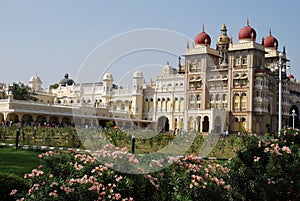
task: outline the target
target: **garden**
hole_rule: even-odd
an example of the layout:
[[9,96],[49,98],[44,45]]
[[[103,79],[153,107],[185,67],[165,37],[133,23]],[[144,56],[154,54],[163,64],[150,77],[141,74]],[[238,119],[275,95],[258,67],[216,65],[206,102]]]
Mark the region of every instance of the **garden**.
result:
[[[280,137],[248,135],[234,136],[219,136],[210,153],[205,157],[199,157],[200,149],[213,141],[209,136],[186,134],[180,137],[170,133],[155,133],[148,131],[141,136],[140,131],[123,131],[117,128],[85,131],[83,129],[67,128],[22,128],[20,132],[20,144],[47,144],[51,146],[60,146],[81,148],[79,152],[71,150],[67,151],[49,151],[33,152],[36,158],[36,166],[25,172],[23,177],[1,173],[1,189],[9,189],[9,195],[4,195],[7,200],[146,200],[243,200],[300,200],[300,135],[297,130],[287,129],[282,131]],[[17,128],[3,128],[0,139],[6,143],[13,142]],[[184,143],[190,143],[189,147],[183,155],[174,154],[174,148],[184,146]],[[134,154],[132,152],[132,136],[136,137]],[[159,151],[169,146],[168,151]],[[0,148],[0,152],[4,150],[8,148]],[[87,146],[95,149],[86,149]],[[24,140],[22,137],[24,131]]]

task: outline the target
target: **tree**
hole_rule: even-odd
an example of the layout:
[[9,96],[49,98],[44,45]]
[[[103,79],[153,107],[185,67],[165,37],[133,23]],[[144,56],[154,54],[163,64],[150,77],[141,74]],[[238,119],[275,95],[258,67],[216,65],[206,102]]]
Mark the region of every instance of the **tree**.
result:
[[18,83],[13,83],[13,85],[11,86],[9,86],[9,92],[11,92],[13,96],[14,99],[19,100],[36,100],[36,98],[32,96],[32,95],[30,87],[23,85],[25,84],[20,82]]
[[50,85],[50,89],[57,89],[59,86],[59,84],[57,83]]

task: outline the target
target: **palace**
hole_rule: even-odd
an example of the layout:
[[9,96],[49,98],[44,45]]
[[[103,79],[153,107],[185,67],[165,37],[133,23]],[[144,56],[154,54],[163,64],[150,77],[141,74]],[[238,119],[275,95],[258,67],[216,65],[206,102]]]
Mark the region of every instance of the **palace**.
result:
[[[270,31],[268,36],[264,37],[260,43],[256,42],[256,30],[249,25],[248,19],[246,25],[239,30],[238,41],[234,43],[232,37],[227,36],[227,29],[225,23],[221,27],[221,31],[215,48],[211,48],[211,39],[204,29],[196,36],[193,45],[187,45],[183,63],[179,56],[177,68],[172,67],[168,64],[164,66],[160,74],[154,82],[145,82],[143,73],[136,70],[132,76],[132,87],[124,87],[114,84],[113,75],[109,73],[105,73],[101,81],[94,83],[75,83],[67,74],[59,83],[57,89],[41,89],[42,80],[36,74],[30,78],[28,83],[37,101],[27,101],[15,100],[5,84],[0,85],[0,117],[4,122],[25,123],[29,124],[33,122],[45,124],[100,126],[104,127],[110,120],[120,127],[129,128],[144,128],[165,131],[179,131],[214,132],[221,133],[225,131],[232,133],[242,132],[259,133],[275,133],[278,129],[278,118],[279,104],[282,108],[282,126],[287,127],[292,126],[294,117],[295,127],[300,127],[299,117],[300,97],[300,83],[292,75],[287,73],[288,61],[284,46],[282,51],[278,50],[279,42]],[[282,101],[279,103],[279,81],[282,86]],[[278,71],[282,70],[280,79]]]

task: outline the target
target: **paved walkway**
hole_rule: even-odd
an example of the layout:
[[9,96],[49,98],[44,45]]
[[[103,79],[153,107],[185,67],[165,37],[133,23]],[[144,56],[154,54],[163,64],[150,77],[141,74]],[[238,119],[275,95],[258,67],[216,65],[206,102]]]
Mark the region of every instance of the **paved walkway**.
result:
[[[24,145],[20,144],[19,143],[18,148],[24,149],[39,150],[64,150],[68,151],[85,152],[89,152],[89,150],[84,150],[75,148],[59,147],[45,146],[29,145]],[[15,144],[1,143],[0,144],[0,148],[1,146],[8,147],[13,147],[17,146]]]

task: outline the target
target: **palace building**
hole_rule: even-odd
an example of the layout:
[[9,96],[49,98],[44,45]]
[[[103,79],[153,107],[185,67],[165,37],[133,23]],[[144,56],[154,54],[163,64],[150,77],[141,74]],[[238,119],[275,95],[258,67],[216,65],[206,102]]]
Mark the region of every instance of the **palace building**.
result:
[[[237,43],[227,35],[227,29],[225,24],[222,25],[216,46],[212,47],[210,36],[203,27],[201,32],[195,36],[194,44],[187,44],[186,50],[183,54],[184,61],[179,57],[176,69],[167,64],[153,82],[145,82],[143,72],[136,70],[132,76],[132,87],[124,87],[114,84],[113,74],[105,73],[101,81],[94,83],[76,83],[66,74],[55,89],[41,89],[42,80],[36,75],[32,76],[28,83],[38,101],[27,101],[15,100],[5,84],[0,84],[0,118],[5,122],[14,121],[12,122],[50,124],[71,125],[105,126],[108,121],[112,121],[120,127],[129,128],[144,128],[165,131],[179,131],[214,132],[221,133],[225,131],[232,133],[242,132],[259,133],[276,133],[278,129],[278,116],[280,103],[282,108],[282,127],[291,127],[294,119],[295,127],[300,127],[299,117],[300,99],[300,83],[292,75],[287,72],[289,63],[284,46],[282,51],[278,50],[279,42],[271,32],[258,43],[256,37],[256,30],[250,26],[247,19],[246,25],[239,30]],[[282,86],[282,101],[279,103],[279,83],[280,81]],[[281,69],[281,80],[278,74]]]

